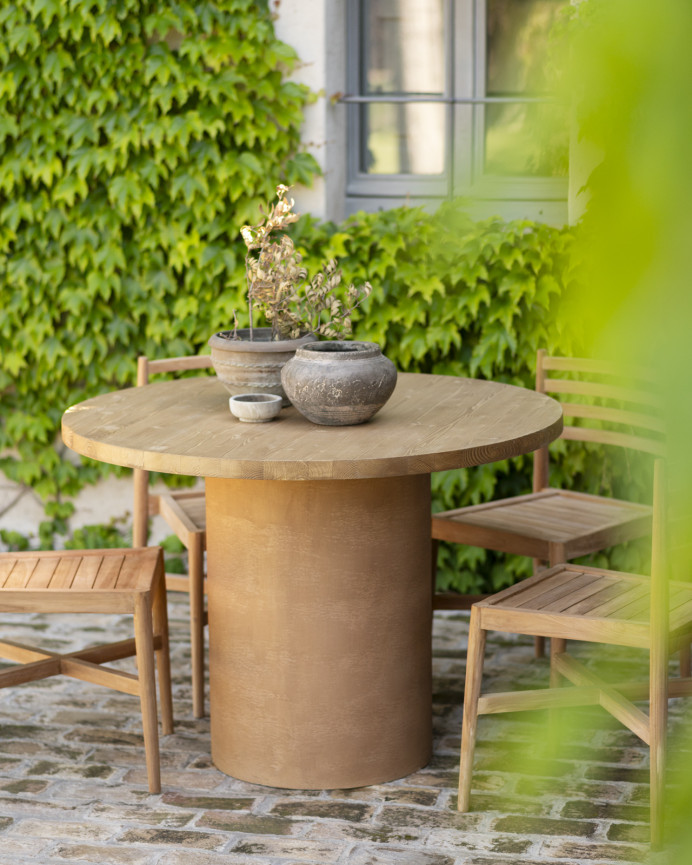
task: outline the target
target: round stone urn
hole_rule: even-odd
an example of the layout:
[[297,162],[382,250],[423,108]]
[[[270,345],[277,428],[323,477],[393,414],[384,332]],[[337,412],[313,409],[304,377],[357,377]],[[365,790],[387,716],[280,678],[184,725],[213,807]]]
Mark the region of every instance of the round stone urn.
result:
[[326,341],[309,343],[297,349],[294,357],[284,365],[281,376],[283,387],[290,401],[307,419],[317,424],[338,426],[360,424],[370,419],[387,401],[393,392],[396,384],[397,372],[393,363],[384,356],[376,343],[355,341]]
[[314,340],[314,334],[308,334],[296,339],[273,340],[271,328],[262,327],[253,329],[253,337],[251,341],[249,328],[238,329],[235,338],[232,331],[224,331],[214,334],[209,340],[212,363],[217,376],[231,395],[254,393],[281,395],[284,407],[290,404],[281,384],[281,371],[284,364],[293,357],[297,348]]

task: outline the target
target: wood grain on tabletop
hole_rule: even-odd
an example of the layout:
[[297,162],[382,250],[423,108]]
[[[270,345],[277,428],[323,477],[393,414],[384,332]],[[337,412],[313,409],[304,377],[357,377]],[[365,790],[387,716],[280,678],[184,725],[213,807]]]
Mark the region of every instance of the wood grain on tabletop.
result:
[[101,395],[69,408],[63,416],[62,432],[65,444],[82,455],[113,464],[186,475],[285,480],[384,477],[423,473],[486,463],[535,450],[560,435],[563,415],[557,401],[531,390],[480,380],[418,374],[400,374],[393,396],[372,420],[359,426],[329,427],[312,424],[293,407],[283,410],[276,420],[263,424],[243,424],[231,416],[228,405],[229,395],[215,377],[162,382]]

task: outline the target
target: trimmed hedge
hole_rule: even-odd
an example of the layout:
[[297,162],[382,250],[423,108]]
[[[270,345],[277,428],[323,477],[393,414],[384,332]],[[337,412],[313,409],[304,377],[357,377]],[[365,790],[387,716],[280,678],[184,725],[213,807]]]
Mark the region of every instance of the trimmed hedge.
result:
[[[433,217],[418,209],[400,209],[351,217],[341,225],[317,225],[306,218],[297,224],[294,236],[310,271],[320,258],[338,256],[347,282],[369,280],[376,288],[355,321],[354,337],[378,342],[400,370],[479,377],[534,388],[537,349],[542,347],[555,354],[580,355],[583,341],[575,322],[573,301],[578,292],[580,270],[575,229],[557,228],[524,220],[507,222],[497,218],[474,223],[466,213],[463,200],[444,204]],[[605,455],[600,447],[560,441],[552,445],[551,484],[644,501],[650,494],[650,478],[631,466],[628,455],[615,449]],[[523,456],[475,468],[439,473],[432,475],[433,509],[437,511],[532,491],[532,457]],[[495,591],[531,573],[531,560],[458,545],[440,544],[438,586],[468,592]],[[630,544],[591,558],[591,562],[634,570],[645,569],[646,545]]]

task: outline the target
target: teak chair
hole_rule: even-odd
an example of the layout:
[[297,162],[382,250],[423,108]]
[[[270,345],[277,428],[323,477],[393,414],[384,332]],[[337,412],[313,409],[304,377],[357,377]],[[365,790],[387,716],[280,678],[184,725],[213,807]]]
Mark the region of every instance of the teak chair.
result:
[[[136,550],[125,549],[0,553],[0,609],[5,613],[97,613],[132,614],[134,618],[134,638],[64,654],[24,646],[8,640],[0,640],[0,657],[20,664],[0,672],[0,688],[62,674],[140,697],[149,791],[157,794],[161,788],[156,691],[154,659],[158,668],[163,735],[173,733],[172,703],[163,556],[158,546]],[[103,666],[107,662],[136,655],[138,675]]]
[[[204,606],[204,553],[206,546],[205,496],[203,491],[172,491],[154,496],[149,494],[148,484],[149,474],[146,470],[134,469],[134,496],[133,547],[147,546],[148,538],[148,520],[151,515],[160,514],[188,551],[188,577],[166,573],[166,585],[169,590],[189,592],[193,715],[198,718],[204,717],[204,628],[207,623],[207,617]],[[150,375],[171,372],[197,370],[211,367],[211,357],[207,355],[150,360],[145,356],[138,357],[137,386],[148,385]]]
[[[433,565],[438,542],[445,541],[527,556],[534,558],[534,573],[543,565],[551,566],[602,550],[619,543],[651,534],[651,510],[649,506],[602,496],[548,487],[549,451],[545,446],[534,454],[532,493],[442,512],[432,515]],[[539,349],[537,358],[536,391],[559,397],[565,420],[562,439],[611,445],[658,455],[663,455],[663,424],[653,411],[658,405],[658,399],[645,372],[632,374],[611,364],[588,359],[553,357]],[[465,596],[452,593],[433,593],[433,609],[466,609],[484,596]],[[551,372],[568,373],[571,378],[549,377]],[[586,396],[588,402],[564,401],[564,397],[575,397],[579,400]],[[543,639],[537,641],[537,654],[543,654]]]
[[[460,764],[458,810],[468,811],[478,714],[599,704],[650,746],[651,845],[658,848],[662,843],[664,774],[667,704],[669,696],[692,695],[692,678],[668,679],[668,660],[670,652],[687,648],[692,630],[692,583],[669,582],[668,552],[665,531],[663,460],[656,460],[654,471],[654,509],[651,577],[561,563],[471,606]],[[551,686],[558,685],[561,676],[573,683],[575,687],[480,695],[485,641],[487,630],[551,637]],[[570,639],[650,649],[649,683],[608,684],[566,653],[565,644]],[[630,701],[648,699],[651,708],[648,715]]]

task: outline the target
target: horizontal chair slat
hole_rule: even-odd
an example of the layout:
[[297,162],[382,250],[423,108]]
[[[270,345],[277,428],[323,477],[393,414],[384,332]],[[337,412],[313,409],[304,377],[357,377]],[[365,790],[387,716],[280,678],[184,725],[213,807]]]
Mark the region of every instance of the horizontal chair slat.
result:
[[544,381],[544,390],[549,393],[572,394],[595,397],[642,405],[648,405],[658,408],[663,407],[663,402],[658,394],[648,391],[643,391],[628,387],[623,387],[596,382],[548,378]]
[[94,684],[102,685],[114,690],[136,696],[140,695],[140,684],[137,676],[128,672],[117,670],[71,657],[65,657],[60,660],[60,672],[65,675]]
[[552,656],[552,662],[556,670],[571,682],[578,687],[597,687],[600,693],[599,702],[601,706],[646,743],[650,745],[650,728],[649,717],[626,697],[586,668],[582,663],[567,655],[562,653]]
[[[558,612],[545,613],[538,611],[508,610],[482,606],[482,625],[485,629],[536,636],[572,639],[588,642],[611,643],[616,645],[645,648],[648,644],[648,624],[616,621],[606,618],[581,618]],[[565,627],[569,621],[569,630]]]
[[133,596],[126,591],[117,591],[93,589],[88,592],[58,589],[54,590],[23,590],[3,590],[0,594],[0,610],[18,612],[34,612],[39,604],[43,613],[71,613],[94,612],[131,613],[133,609]]
[[663,457],[666,451],[664,442],[614,431],[571,426],[564,426],[561,438],[568,440],[590,442],[600,444],[614,445],[637,450]]
[[[491,714],[512,711],[533,710],[586,705],[595,705],[601,703],[601,687],[584,685],[555,689],[537,689],[525,691],[501,692],[486,694],[480,697],[478,706],[479,714]],[[608,687],[632,700],[646,700],[650,691],[648,681],[640,682],[617,682]],[[671,698],[691,696],[692,692],[692,678],[674,678],[668,682],[668,694]]]
[[561,403],[564,415],[568,417],[598,420],[646,429],[661,433],[665,433],[665,424],[659,417],[607,406],[566,403]]
[[7,660],[20,663],[27,663],[44,660],[51,657],[57,657],[56,653],[36,649],[32,647],[28,647],[13,641],[3,640],[0,643],[0,657]]
[[46,678],[51,676],[56,675],[60,672],[60,657],[51,657],[41,660],[4,670],[0,672],[0,688],[11,687],[21,684]]
[[600,701],[600,692],[598,688],[593,687],[573,688],[536,689],[523,691],[503,692],[496,692],[480,696],[478,702],[478,714],[491,714],[508,712],[527,711],[588,705],[597,705]]
[[148,360],[148,366],[149,374],[156,374],[174,371],[184,371],[201,369],[211,367],[212,363],[210,355],[198,355],[196,356],[180,357],[157,360]]
[[542,366],[544,370],[575,372],[582,372],[590,374],[605,375],[616,377],[636,379],[651,383],[655,381],[655,376],[651,371],[641,367],[628,367],[625,371],[621,365],[605,361],[583,358],[545,356],[542,361]]

